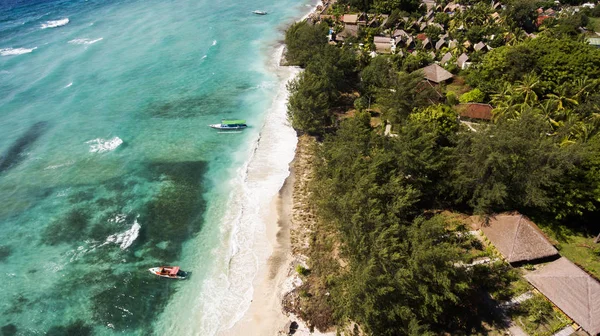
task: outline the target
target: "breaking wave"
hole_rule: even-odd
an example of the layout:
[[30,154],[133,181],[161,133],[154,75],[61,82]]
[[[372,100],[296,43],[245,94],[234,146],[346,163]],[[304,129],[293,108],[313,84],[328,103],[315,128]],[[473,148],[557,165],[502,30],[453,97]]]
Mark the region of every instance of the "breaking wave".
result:
[[3,56],[12,56],[30,53],[34,50],[38,48],[36,47],[32,48],[8,48],[0,49],[0,55]]
[[106,140],[101,138],[94,139],[86,142],[86,144],[90,144],[90,152],[95,153],[100,153],[114,150],[123,143],[123,140],[118,137],[114,137],[114,138]]
[[68,41],[69,44],[84,45],[90,45],[102,40],[103,40],[102,36],[101,38],[93,39],[84,38],[80,39],[76,39]]
[[[124,232],[108,236],[105,242],[101,246],[111,243],[118,244],[121,249],[124,250],[131,246],[136,239],[139,235],[139,232],[141,227],[139,223],[138,223],[136,219],[130,229]],[[115,219],[116,222],[123,222],[125,219],[125,215],[118,215]]]
[[63,18],[65,19],[47,21],[47,22],[42,24],[41,27],[41,29],[53,28],[64,26],[68,24],[69,23],[69,19],[67,18]]

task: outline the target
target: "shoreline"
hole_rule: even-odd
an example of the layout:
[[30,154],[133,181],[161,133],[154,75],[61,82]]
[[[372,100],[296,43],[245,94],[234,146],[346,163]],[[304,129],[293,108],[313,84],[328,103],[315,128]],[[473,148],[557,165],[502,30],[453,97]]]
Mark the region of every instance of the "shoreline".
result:
[[[284,302],[285,296],[294,291],[302,282],[295,270],[295,266],[299,264],[305,265],[306,257],[299,252],[292,236],[299,234],[292,231],[293,219],[296,215],[295,195],[297,191],[297,176],[304,177],[304,172],[298,174],[296,166],[303,151],[299,149],[301,138],[296,136],[297,143],[294,149],[294,155],[288,166],[289,175],[285,179],[277,194],[272,199],[269,213],[265,219],[265,240],[269,243],[271,252],[266,256],[265,260],[258,260],[259,266],[252,281],[252,298],[249,306],[240,319],[229,328],[218,333],[223,336],[248,335],[288,335],[290,323],[294,322],[298,324],[298,328],[294,334],[299,336],[320,335],[335,335],[335,332],[327,333],[311,332],[304,322],[292,314],[285,312]],[[298,75],[300,71],[295,67],[284,65],[285,45],[281,45],[277,61],[276,71],[280,72],[286,85]],[[317,1],[311,7],[310,11],[303,16],[299,21],[304,20],[314,13],[321,1]],[[284,110],[287,117],[287,100],[289,93],[286,87],[285,94],[285,106]]]

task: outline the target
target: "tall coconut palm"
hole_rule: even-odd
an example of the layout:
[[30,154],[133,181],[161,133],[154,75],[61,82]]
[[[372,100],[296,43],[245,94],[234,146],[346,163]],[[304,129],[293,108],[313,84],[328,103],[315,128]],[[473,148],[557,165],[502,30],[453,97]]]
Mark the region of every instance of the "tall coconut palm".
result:
[[565,109],[570,106],[574,106],[579,104],[577,100],[569,96],[567,86],[562,84],[555,93],[548,94],[545,96],[557,103],[557,111],[561,111]]
[[538,97],[536,91],[537,87],[540,82],[539,78],[535,73],[530,73],[525,75],[521,81],[517,82],[517,84],[514,88],[515,92],[519,93],[524,97],[523,102],[530,105],[535,105],[538,101]]
[[589,95],[598,85],[598,80],[593,80],[586,76],[575,79],[573,83],[571,90],[571,97],[579,102],[582,102],[586,100]]

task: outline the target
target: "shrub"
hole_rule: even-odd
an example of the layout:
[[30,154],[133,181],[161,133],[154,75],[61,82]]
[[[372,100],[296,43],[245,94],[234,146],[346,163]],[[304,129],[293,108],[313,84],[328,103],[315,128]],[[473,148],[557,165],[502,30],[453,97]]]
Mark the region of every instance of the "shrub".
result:
[[483,102],[485,98],[485,94],[480,90],[476,88],[472,90],[461,95],[460,99],[459,99],[461,103],[468,103],[472,102],[479,103]]
[[310,272],[310,270],[306,268],[301,265],[297,265],[295,269],[297,273],[303,276],[307,276]]
[[446,93],[446,101],[448,105],[455,105],[459,103],[459,101],[454,91],[450,91]]

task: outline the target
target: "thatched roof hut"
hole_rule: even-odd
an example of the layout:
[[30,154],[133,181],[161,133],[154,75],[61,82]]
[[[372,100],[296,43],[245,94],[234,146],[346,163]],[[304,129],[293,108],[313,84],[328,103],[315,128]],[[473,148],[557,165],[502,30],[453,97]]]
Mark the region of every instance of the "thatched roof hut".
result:
[[525,276],[527,280],[567,315],[572,319],[591,335],[595,335],[600,334],[600,283],[593,278],[574,264],[565,258],[560,258]]
[[449,72],[440,66],[436,64],[433,64],[421,69],[424,73],[424,78],[432,82],[437,83],[443,82],[453,77],[453,75]]
[[521,214],[500,214],[490,219],[489,223],[483,224],[481,228],[484,234],[499,251],[509,263],[525,262],[555,256],[559,253],[534,223]]

